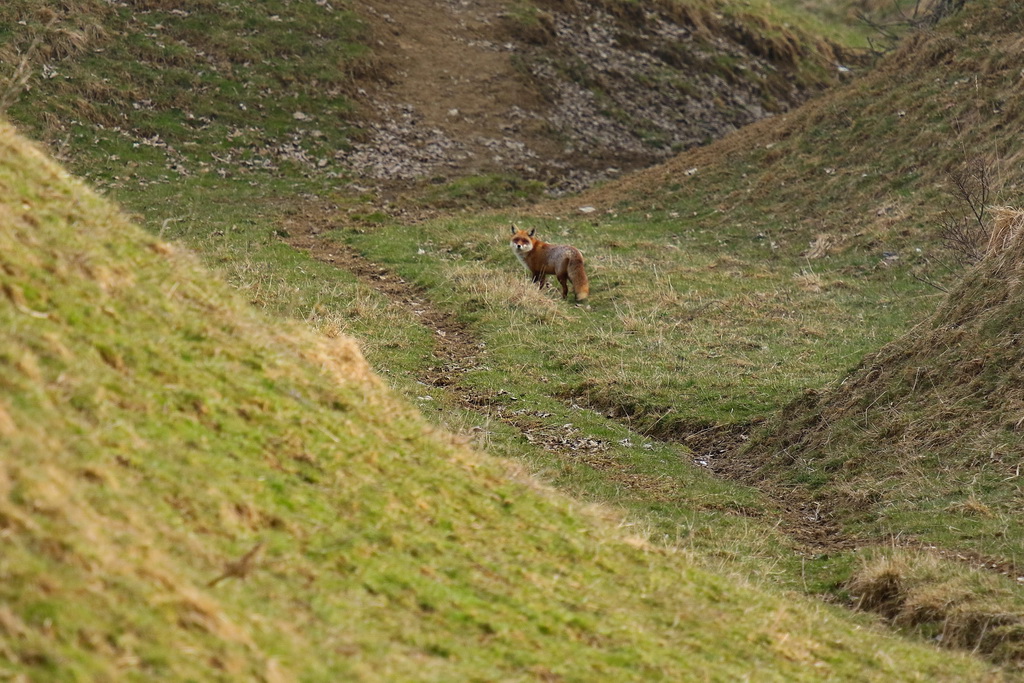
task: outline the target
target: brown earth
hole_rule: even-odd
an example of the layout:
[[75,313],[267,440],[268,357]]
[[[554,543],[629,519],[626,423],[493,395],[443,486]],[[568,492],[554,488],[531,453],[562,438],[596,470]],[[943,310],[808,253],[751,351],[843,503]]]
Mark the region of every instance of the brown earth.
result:
[[[501,174],[542,181],[553,194],[578,191],[600,181],[668,159],[680,150],[700,145],[778,111],[785,111],[835,81],[835,50],[821,41],[772,28],[723,19],[720,15],[699,16],[662,2],[642,11],[627,11],[611,0],[589,2],[536,0],[534,4],[501,0],[355,0],[354,7],[370,23],[386,76],[363,84],[358,93],[365,136],[351,150],[338,153],[338,160],[371,185],[388,192],[470,175]],[[782,38],[766,38],[781,31]]]
[[543,134],[544,123],[537,112],[545,109],[541,96],[518,74],[510,58],[516,47],[504,40],[501,18],[508,5],[501,0],[418,0],[396,3],[385,0],[362,0],[362,12],[372,23],[390,72],[382,84],[368,84],[363,97],[364,114],[371,122],[371,139],[359,147],[350,161],[375,180],[412,180],[417,178],[482,173],[515,166],[528,171],[531,158],[557,156],[557,145]]

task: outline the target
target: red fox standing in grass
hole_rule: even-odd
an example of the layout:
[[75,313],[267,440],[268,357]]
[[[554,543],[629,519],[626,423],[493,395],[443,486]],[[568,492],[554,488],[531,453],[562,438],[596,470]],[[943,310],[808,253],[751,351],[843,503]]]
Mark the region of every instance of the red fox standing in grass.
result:
[[584,268],[583,256],[577,248],[569,245],[549,244],[533,237],[535,229],[529,231],[521,230],[514,224],[510,227],[512,232],[511,245],[512,249],[520,261],[533,275],[533,282],[538,283],[541,290],[545,287],[547,275],[555,275],[561,286],[563,299],[567,299],[568,289],[567,282],[572,282],[577,304],[584,303],[589,295],[589,284]]

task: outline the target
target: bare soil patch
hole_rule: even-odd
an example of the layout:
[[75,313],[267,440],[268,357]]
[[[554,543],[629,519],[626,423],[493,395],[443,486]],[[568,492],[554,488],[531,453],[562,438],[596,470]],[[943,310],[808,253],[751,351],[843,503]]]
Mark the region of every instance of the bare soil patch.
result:
[[365,138],[337,157],[367,182],[393,193],[421,184],[480,174],[506,174],[545,182],[553,194],[578,191],[606,179],[665,160],[681,150],[706,143],[757,120],[792,107],[836,80],[830,69],[806,69],[806,63],[835,61],[830,45],[780,28],[785,49],[762,43],[737,20],[701,16],[655,3],[646,11],[622,12],[604,2],[553,2],[517,3],[506,0],[358,0],[354,8],[371,23],[387,76],[359,84]]
[[500,0],[410,0],[399,4],[385,0],[363,0],[363,13],[373,24],[390,66],[389,77],[379,84],[368,84],[363,103],[365,118],[370,121],[369,137],[348,159],[357,171],[380,183],[410,181],[505,171],[518,172],[529,177],[538,175],[538,159],[558,156],[559,146],[544,133],[546,107],[540,95],[517,70],[512,62],[518,48],[507,37],[501,23],[509,4]]

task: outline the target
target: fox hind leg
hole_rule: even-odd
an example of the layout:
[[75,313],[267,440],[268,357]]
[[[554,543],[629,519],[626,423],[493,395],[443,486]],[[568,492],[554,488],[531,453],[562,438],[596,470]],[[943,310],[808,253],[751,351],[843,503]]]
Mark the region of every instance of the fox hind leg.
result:
[[561,273],[556,276],[561,287],[562,293],[562,298],[567,300],[568,288],[567,283],[569,280],[567,273]]

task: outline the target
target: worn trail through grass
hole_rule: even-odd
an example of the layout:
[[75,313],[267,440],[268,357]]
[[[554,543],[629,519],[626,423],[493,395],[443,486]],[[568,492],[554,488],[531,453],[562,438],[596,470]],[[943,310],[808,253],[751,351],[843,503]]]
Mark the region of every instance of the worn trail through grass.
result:
[[425,294],[397,275],[363,257],[352,247],[334,242],[327,242],[318,238],[319,230],[307,221],[296,221],[288,225],[288,245],[306,252],[315,259],[352,273],[369,286],[410,311],[423,325],[432,331],[437,342],[434,346],[434,357],[437,362],[431,365],[420,380],[429,385],[441,388],[457,386],[458,376],[475,366],[481,345],[468,329],[449,313],[431,305]]
[[[303,220],[288,223],[287,241],[290,246],[304,251],[317,260],[352,273],[369,286],[403,307],[432,332],[435,340],[434,359],[417,379],[424,384],[448,391],[462,408],[502,422],[521,432],[527,440],[566,457],[581,458],[580,444],[567,440],[556,430],[519,410],[510,410],[504,405],[460,382],[462,375],[478,366],[483,342],[453,314],[434,305],[424,291],[382,266],[369,260],[351,246],[321,239],[322,229],[314,222]],[[780,511],[779,526],[781,532],[797,541],[810,554],[831,553],[852,550],[872,544],[845,533],[831,518],[825,505],[798,497],[796,492],[759,488]],[[728,461],[730,454],[743,437],[742,433],[702,433],[668,438],[694,452],[694,460],[705,461],[716,476],[733,481],[739,481],[742,467]],[[601,452],[588,453],[583,443],[583,461],[626,488],[672,493],[664,489],[681,485],[645,476]]]
[[[568,440],[559,426],[523,406],[514,407],[462,381],[463,375],[480,367],[485,344],[451,312],[434,304],[426,292],[383,265],[373,262],[353,247],[324,237],[334,225],[326,225],[311,212],[287,224],[288,244],[321,262],[346,271],[409,312],[411,318],[419,321],[434,336],[433,363],[426,364],[415,380],[427,386],[443,390],[463,409],[510,426],[522,435],[525,440],[563,458],[587,464],[618,486],[643,496],[675,498],[684,483],[639,472],[631,465],[599,449],[592,449],[586,438]],[[1007,562],[973,553],[950,551],[908,536],[862,537],[843,529],[827,500],[814,500],[804,491],[752,476],[751,465],[740,451],[749,431],[749,427],[741,429],[714,428],[688,434],[661,434],[657,439],[645,434],[644,439],[680,444],[692,452],[692,460],[722,480],[754,486],[776,510],[778,531],[794,540],[799,551],[808,556],[835,555],[876,547],[915,549],[978,570],[1017,577],[1017,568]],[[628,418],[607,418],[629,429]]]

